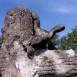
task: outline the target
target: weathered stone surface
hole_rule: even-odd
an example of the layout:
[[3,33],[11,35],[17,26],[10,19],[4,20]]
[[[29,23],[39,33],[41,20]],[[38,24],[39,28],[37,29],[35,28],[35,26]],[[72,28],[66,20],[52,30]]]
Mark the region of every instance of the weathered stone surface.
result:
[[51,37],[52,39],[55,34],[56,33],[61,31],[64,30],[65,27],[63,25],[59,25],[55,27],[49,31],[44,30],[40,28],[40,21],[38,17],[35,12],[32,12],[27,9],[17,7],[8,12],[5,19],[5,23],[3,28],[2,30],[3,42],[1,46],[0,55],[0,77],[52,77],[61,76],[59,77],[66,76],[64,77],[69,76],[72,74],[77,74],[77,54],[74,54],[74,51],[72,57],[69,52],[68,54],[68,51],[64,52],[63,52],[59,50],[48,50],[48,42]]
[[2,30],[4,42],[8,44],[10,44],[15,40],[19,40],[24,41],[26,39],[27,41],[30,37],[31,39],[31,37],[33,34],[33,22],[31,14],[29,10],[27,9],[19,8],[15,8],[13,9],[7,13],[5,20],[5,22],[4,26]]
[[[14,43],[13,41],[14,47],[12,47],[8,53],[6,52],[2,52],[1,55],[2,53],[2,57],[0,56],[1,61],[0,66],[1,71],[2,73],[1,72],[2,77],[50,77],[54,76],[52,77],[59,76],[64,77],[65,75],[65,77],[70,75],[72,74],[76,74],[77,72],[77,55],[74,55],[74,57],[72,57],[68,54],[65,52],[63,52],[59,50],[44,50],[38,49],[40,50],[35,50],[35,52],[32,59],[29,59],[26,52],[25,52],[23,47],[22,46],[18,41],[14,41]],[[4,59],[3,57],[4,55]]]
[[21,8],[16,7],[18,8],[15,8],[8,12],[5,19],[5,23],[3,28],[2,31],[3,35],[2,33],[3,38],[3,42],[6,46],[7,50],[11,51],[8,49],[13,46],[13,42],[17,40],[18,41],[24,46],[29,55],[32,53],[30,52],[33,52],[35,48],[40,48],[45,49],[49,48],[47,46],[49,39],[53,37],[55,33],[59,32],[60,31],[64,30],[65,27],[63,25],[59,25],[50,30],[49,32],[40,28],[40,22],[39,18],[35,12],[31,12],[27,9]]

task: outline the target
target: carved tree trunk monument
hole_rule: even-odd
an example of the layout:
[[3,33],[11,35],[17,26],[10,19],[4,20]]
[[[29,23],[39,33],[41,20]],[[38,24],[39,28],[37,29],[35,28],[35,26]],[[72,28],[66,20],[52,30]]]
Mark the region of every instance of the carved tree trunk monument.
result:
[[39,18],[35,12],[32,12],[27,9],[17,7],[9,11],[6,16],[4,26],[2,30],[3,43],[2,43],[0,51],[0,77],[67,77],[67,76],[69,77],[77,74],[77,55],[71,50],[64,51],[64,52],[60,50],[54,50],[54,48],[49,44],[49,40],[52,39],[55,34],[56,33],[61,31],[65,29],[66,28],[62,25],[58,25],[49,31],[44,30],[40,28],[40,22]]

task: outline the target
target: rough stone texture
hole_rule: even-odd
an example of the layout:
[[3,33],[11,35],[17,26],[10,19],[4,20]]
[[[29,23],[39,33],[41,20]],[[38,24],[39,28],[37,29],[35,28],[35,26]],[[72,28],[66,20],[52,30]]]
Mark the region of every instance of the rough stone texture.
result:
[[69,76],[77,73],[77,55],[70,56],[70,53],[67,52],[69,51],[63,52],[59,50],[48,50],[48,46],[49,39],[53,38],[54,34],[63,30],[64,30],[65,27],[63,25],[59,25],[55,27],[49,31],[44,30],[40,28],[40,22],[39,18],[35,12],[32,12],[27,9],[17,7],[9,11],[6,16],[4,26],[2,30],[3,43],[2,43],[0,51],[0,77],[52,77],[61,76],[59,77],[65,76]]
[[27,9],[19,8],[15,8],[13,9],[7,13],[5,20],[5,22],[4,26],[2,30],[4,42],[7,44],[11,44],[14,40],[18,40],[23,41],[26,39],[27,41],[33,34],[33,22],[31,14],[29,10]]
[[10,51],[10,47],[14,46],[13,45],[13,42],[17,40],[18,41],[24,46],[26,51],[27,51],[28,55],[32,55],[31,52],[35,51],[35,48],[40,48],[45,49],[49,48],[47,46],[49,39],[53,37],[55,33],[59,32],[60,31],[64,30],[65,27],[63,25],[59,25],[50,30],[49,32],[40,28],[40,22],[39,18],[35,12],[31,12],[27,9],[21,8],[16,7],[18,8],[15,8],[9,11],[6,16],[5,21],[4,28],[3,26],[2,32],[3,42],[6,46],[7,50]]
[[31,55],[32,55],[31,52],[33,52],[35,48],[40,48],[45,49],[49,48],[47,46],[49,45],[47,45],[50,38],[52,38],[55,34],[56,33],[60,31],[64,30],[65,27],[63,25],[59,25],[50,30],[49,32],[40,28],[40,22],[39,18],[35,12],[31,12],[27,9],[21,8],[16,7],[18,8],[15,8],[9,11],[6,16],[5,21],[5,22],[4,26],[2,30],[3,36],[2,34],[3,38],[3,41],[6,46],[7,50],[11,49],[9,48],[13,46],[13,42],[17,40],[18,41],[24,46],[27,51],[28,54]]

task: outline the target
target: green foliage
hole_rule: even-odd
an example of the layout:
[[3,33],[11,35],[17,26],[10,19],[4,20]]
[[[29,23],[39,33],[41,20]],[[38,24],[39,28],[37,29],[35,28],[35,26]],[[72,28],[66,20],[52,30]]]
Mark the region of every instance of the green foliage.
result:
[[58,35],[57,34],[53,37],[54,38],[50,40],[53,46],[51,47],[56,48],[57,48],[58,44]]
[[67,35],[62,37],[62,38],[58,40],[59,42],[59,47],[57,48],[65,50],[67,49],[71,49],[76,50],[77,48],[77,26],[74,26],[76,27],[71,30],[73,31],[67,34]]
[[58,35],[56,35],[52,38],[54,39],[51,39],[52,45],[56,47],[58,48],[56,49],[66,50],[70,49],[77,50],[77,25],[71,30],[73,31],[67,34],[68,35],[61,37],[59,40]]

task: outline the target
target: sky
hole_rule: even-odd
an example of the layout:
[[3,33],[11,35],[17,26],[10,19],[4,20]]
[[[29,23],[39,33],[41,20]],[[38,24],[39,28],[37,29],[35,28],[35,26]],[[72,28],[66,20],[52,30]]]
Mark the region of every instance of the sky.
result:
[[[35,11],[38,15],[40,19],[41,27],[41,28],[49,31],[50,29],[59,24],[61,24],[65,25],[65,30],[57,34],[61,37],[72,31],[72,28],[76,27],[74,26],[77,25],[77,0],[0,0],[0,31],[4,25],[4,23],[5,17],[7,12],[13,8],[18,7],[22,7],[27,8],[31,11]],[[1,36],[1,31],[0,34]]]

